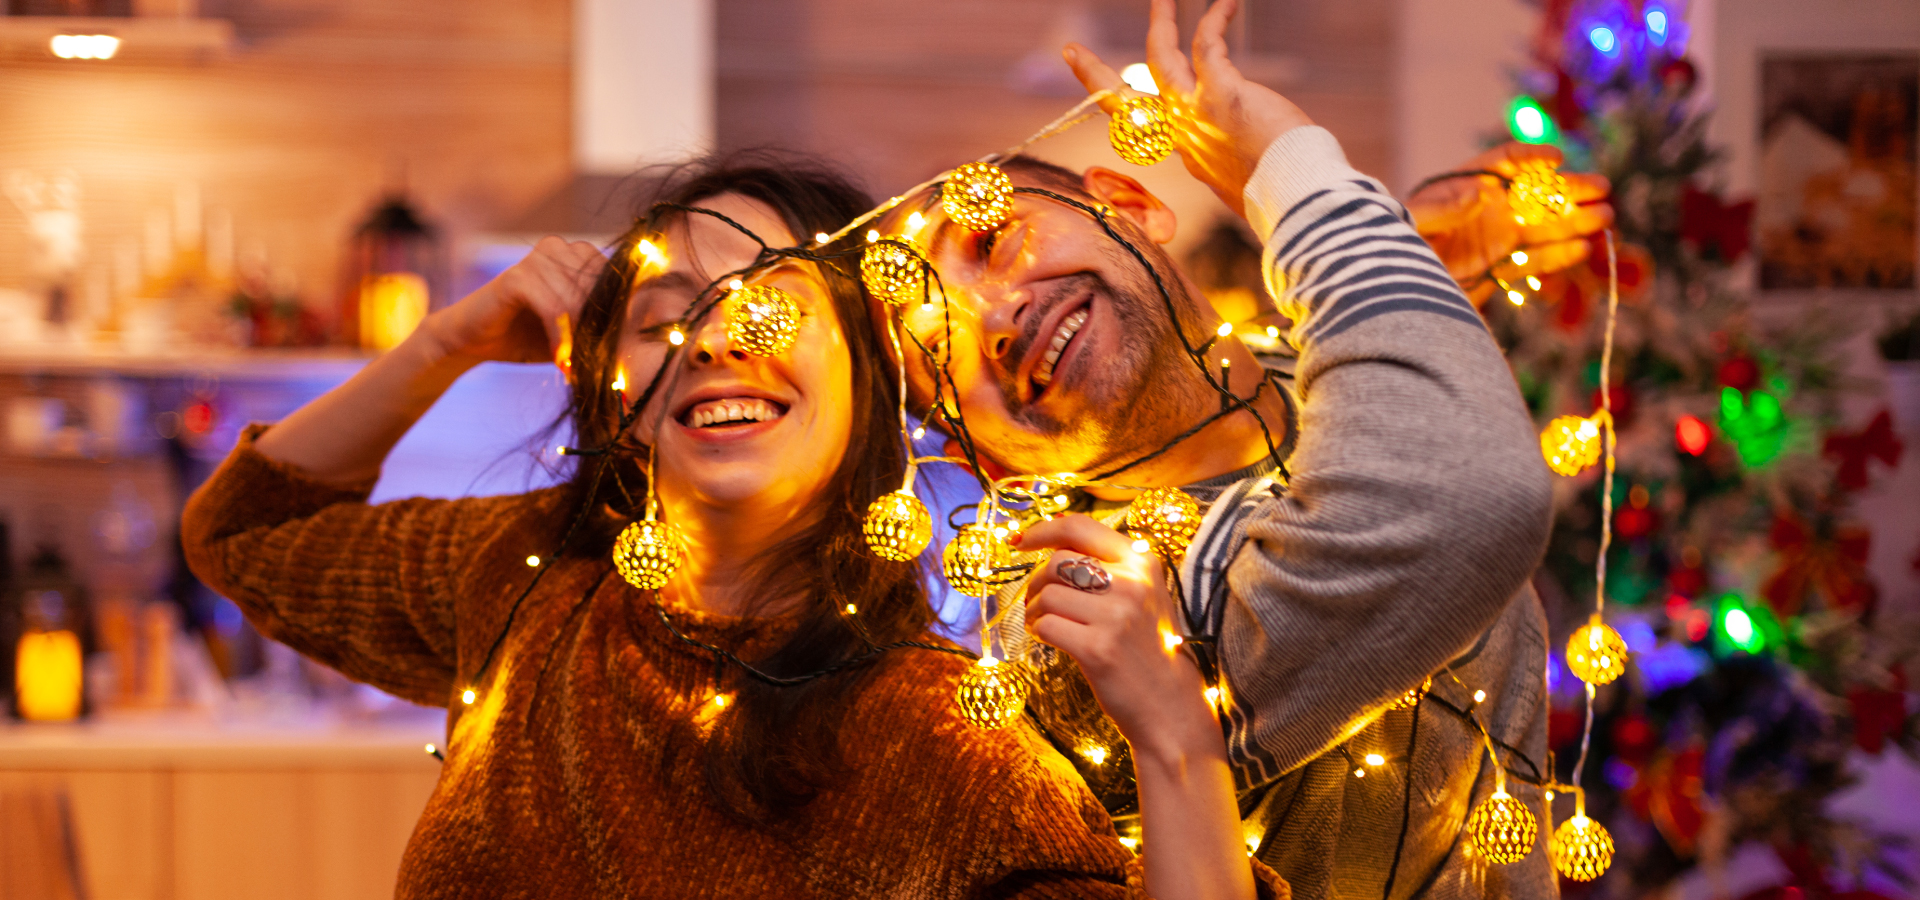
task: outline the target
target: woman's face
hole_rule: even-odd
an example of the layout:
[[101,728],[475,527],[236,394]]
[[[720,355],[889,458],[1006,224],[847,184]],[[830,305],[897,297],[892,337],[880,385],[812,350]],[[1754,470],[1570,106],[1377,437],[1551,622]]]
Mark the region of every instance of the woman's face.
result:
[[[754,356],[728,343],[725,301],[715,306],[700,324],[690,328],[655,397],[635,422],[632,437],[657,447],[656,490],[670,508],[691,504],[716,509],[800,510],[823,490],[846,453],[851,429],[852,364],[846,339],[818,270],[810,263],[788,263],[756,273],[751,283],[777,287],[791,295],[801,314],[798,336],[789,350],[771,357]],[[750,238],[711,216],[688,213],[654,240],[666,259],[644,266],[618,343],[628,399],[636,399],[665,361],[672,332],[714,277],[750,265],[760,247]],[[754,200],[727,193],[693,203],[734,219],[776,248],[796,243],[775,211]]]

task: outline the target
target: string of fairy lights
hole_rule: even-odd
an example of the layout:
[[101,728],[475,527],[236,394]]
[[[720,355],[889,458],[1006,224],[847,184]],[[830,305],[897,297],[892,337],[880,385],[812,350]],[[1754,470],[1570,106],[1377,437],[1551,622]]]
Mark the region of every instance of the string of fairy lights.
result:
[[[1021,718],[1030,693],[1027,663],[995,656],[996,629],[1009,609],[990,609],[988,597],[1025,579],[1037,563],[1013,563],[1012,534],[1067,511],[1073,492],[1096,486],[1136,492],[1117,524],[1131,539],[1130,550],[1177,567],[1203,520],[1199,502],[1179,488],[1127,485],[1114,477],[1170,450],[1224,416],[1247,411],[1263,432],[1277,484],[1284,486],[1287,474],[1267,423],[1253,405],[1274,382],[1263,378],[1250,397],[1239,396],[1228,386],[1229,360],[1208,357],[1216,341],[1235,333],[1229,322],[1198,344],[1189,338],[1163,275],[1110,221],[1113,211],[1043,189],[1016,187],[1001,165],[1033,144],[1091,118],[1095,104],[1115,98],[1108,131],[1114,152],[1134,165],[1155,165],[1173,152],[1172,111],[1161,97],[1121,88],[1095,93],[1019,144],[945,172],[871,209],[838,230],[793,247],[773,248],[751,230],[713,210],[677,204],[657,204],[624,238],[639,236],[631,252],[609,260],[615,276],[630,279],[669,263],[653,226],[663,213],[708,215],[752,238],[762,250],[749,265],[710,281],[686,315],[669,329],[667,355],[647,385],[634,396],[622,372],[613,385],[621,405],[616,435],[606,447],[562,448],[564,454],[598,458],[583,502],[551,555],[527,558],[534,571],[460,698],[471,705],[522,604],[573,540],[612,465],[623,454],[646,455],[646,487],[640,513],[615,539],[611,560],[624,581],[655,596],[656,613],[676,637],[769,684],[794,685],[836,673],[892,650],[912,648],[976,656],[964,649],[914,640],[875,645],[850,605],[842,611],[868,650],[810,673],[778,677],[678,629],[659,594],[689,559],[683,534],[662,518],[652,470],[652,444],[633,446],[625,437],[653,397],[680,374],[675,356],[715,310],[723,311],[729,345],[762,357],[784,354],[797,339],[802,314],[793,297],[774,285],[750,283],[760,273],[785,262],[839,263],[857,255],[861,285],[888,309],[887,332],[898,364],[899,420],[908,459],[901,487],[874,500],[863,514],[862,534],[875,557],[900,564],[916,563],[933,540],[932,515],[913,490],[918,469],[925,464],[962,465],[983,488],[973,521],[959,526],[940,554],[940,571],[953,590],[980,602],[981,651],[959,680],[953,697],[963,718],[982,729],[1002,728]],[[1052,472],[987,479],[963,413],[949,400],[958,392],[949,368],[953,323],[947,291],[917,238],[935,201],[950,222],[977,233],[996,230],[1013,217],[1015,196],[1024,194],[1067,205],[1088,215],[1150,274],[1188,358],[1221,399],[1221,411],[1144,456],[1094,476]],[[1587,686],[1586,728],[1572,786],[1559,784],[1482,726],[1475,711],[1486,692],[1473,691],[1473,705],[1458,707],[1432,694],[1433,677],[1388,707],[1415,712],[1408,759],[1422,702],[1435,702],[1469,721],[1483,738],[1495,773],[1494,791],[1464,822],[1473,846],[1491,863],[1510,864],[1528,857],[1537,838],[1537,820],[1529,806],[1508,793],[1500,749],[1531,766],[1550,803],[1555,791],[1573,791],[1577,810],[1551,834],[1548,850],[1555,870],[1576,881],[1597,878],[1612,860],[1612,838],[1586,814],[1579,782],[1591,736],[1595,688],[1620,676],[1628,652],[1618,633],[1602,622],[1613,469],[1613,427],[1607,392],[1601,391],[1602,408],[1591,416],[1555,418],[1540,439],[1552,470],[1572,476],[1605,458],[1601,553],[1594,615],[1569,643],[1566,664]],[[1551,164],[1535,163],[1509,177],[1488,171],[1446,173],[1438,178],[1491,176],[1499,179],[1518,224],[1552,222],[1574,213],[1566,179]],[[928,408],[961,450],[958,457],[914,455],[914,439],[925,432],[909,420],[903,334],[920,352],[934,383]],[[1610,366],[1618,298],[1614,247],[1608,234],[1610,293],[1601,371],[1603,384]],[[937,312],[946,337],[931,350],[903,321],[907,311]],[[871,227],[861,243],[850,236],[923,193],[927,195],[892,234]],[[1217,707],[1225,694],[1214,667],[1203,662],[1209,702]],[[1168,632],[1162,636],[1169,651],[1212,641]],[[1368,752],[1354,775],[1388,763],[1385,755]],[[1105,747],[1081,749],[1097,766],[1109,756]],[[712,706],[724,709],[727,695],[715,693]]]

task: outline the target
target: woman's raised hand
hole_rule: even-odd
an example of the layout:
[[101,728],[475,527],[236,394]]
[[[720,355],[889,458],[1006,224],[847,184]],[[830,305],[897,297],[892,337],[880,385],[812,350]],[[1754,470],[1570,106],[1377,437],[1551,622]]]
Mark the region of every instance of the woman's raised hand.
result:
[[[1238,0],[1218,0],[1205,12],[1196,29],[1191,63],[1179,48],[1176,0],[1152,0],[1145,59],[1162,96],[1173,111],[1175,145],[1190,173],[1207,185],[1236,213],[1243,213],[1243,190],[1268,146],[1285,131],[1313,123],[1298,107],[1271,89],[1246,79],[1227,57],[1226,27],[1238,8]],[[1083,45],[1069,43],[1064,50],[1065,59],[1088,91],[1116,88],[1124,84],[1116,72]],[[1117,101],[1102,103],[1111,112]]]
[[487,361],[520,362],[555,361],[565,371],[569,365],[562,351],[570,338],[567,331],[607,261],[595,245],[548,236],[537,243],[529,255],[468,296],[428,317],[420,328],[447,358],[472,363]]
[[[1205,685],[1192,659],[1172,645],[1174,603],[1168,590],[1166,569],[1153,554],[1135,552],[1128,537],[1085,515],[1072,515],[1033,525],[1018,537],[1021,551],[1054,550],[1051,560],[1031,577],[1027,589],[1026,621],[1029,634],[1071,656],[1080,665],[1103,708],[1140,755],[1195,737],[1181,726],[1200,725],[1205,736],[1216,745],[1222,740],[1204,693]],[[1061,564],[1088,557],[1109,575],[1110,585],[1097,591],[1078,589],[1061,574]]]

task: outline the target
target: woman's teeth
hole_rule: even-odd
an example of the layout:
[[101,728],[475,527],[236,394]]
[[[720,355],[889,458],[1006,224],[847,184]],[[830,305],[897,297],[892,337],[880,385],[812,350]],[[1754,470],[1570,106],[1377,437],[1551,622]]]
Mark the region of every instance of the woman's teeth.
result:
[[755,398],[730,398],[721,400],[702,402],[692,407],[686,415],[686,424],[691,427],[699,428],[738,422],[763,422],[778,418],[784,413],[778,406],[766,400]]
[[1055,367],[1065,347],[1087,320],[1090,311],[1083,308],[1064,319],[1055,333],[1047,350],[1033,375],[1033,380],[1039,385],[1043,387],[1051,383]]

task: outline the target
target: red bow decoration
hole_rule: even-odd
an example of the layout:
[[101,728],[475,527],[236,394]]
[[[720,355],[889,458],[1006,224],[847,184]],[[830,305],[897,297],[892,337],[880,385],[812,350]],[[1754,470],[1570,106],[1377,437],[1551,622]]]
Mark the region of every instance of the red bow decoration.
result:
[[1873,419],[1867,427],[1856,433],[1833,431],[1823,441],[1822,455],[1839,459],[1837,482],[1844,490],[1856,491],[1865,488],[1869,481],[1867,464],[1870,458],[1877,458],[1890,468],[1897,468],[1903,452],[1903,443],[1894,435],[1889,412],[1883,409]]
[[1763,585],[1761,591],[1777,616],[1783,620],[1799,612],[1809,591],[1816,590],[1824,597],[1828,607],[1850,611],[1867,609],[1877,598],[1877,590],[1865,568],[1871,534],[1862,526],[1837,526],[1831,536],[1818,536],[1801,520],[1789,513],[1777,516],[1770,531],[1770,542],[1780,555],[1779,566]]
[[1637,815],[1652,822],[1677,855],[1684,859],[1694,855],[1706,815],[1701,800],[1704,794],[1703,773],[1704,751],[1696,745],[1678,753],[1663,751],[1642,769],[1634,784],[1626,791],[1626,801]]
[[1702,251],[1712,247],[1720,259],[1728,263],[1734,263],[1749,250],[1751,238],[1751,223],[1755,203],[1751,200],[1728,204],[1715,195],[1689,186],[1683,187],[1680,215],[1680,235],[1683,241]]

